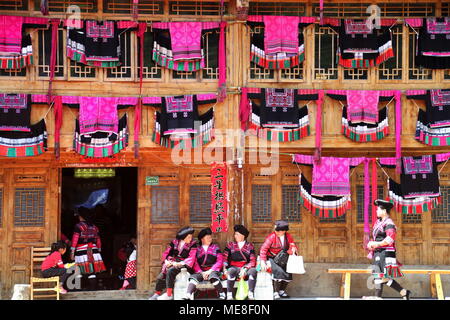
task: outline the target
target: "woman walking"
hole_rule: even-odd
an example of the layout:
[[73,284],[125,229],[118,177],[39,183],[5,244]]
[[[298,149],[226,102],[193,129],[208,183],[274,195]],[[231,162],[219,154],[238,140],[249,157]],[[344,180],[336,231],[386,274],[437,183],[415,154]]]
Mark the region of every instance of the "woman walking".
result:
[[373,240],[368,243],[367,247],[370,251],[368,258],[373,257],[373,272],[375,287],[375,295],[380,298],[382,297],[383,285],[385,284],[398,292],[404,300],[410,300],[411,291],[403,288],[395,279],[403,276],[403,275],[396,260],[396,255],[395,240],[397,232],[396,227],[390,216],[389,212],[393,205],[391,202],[378,199],[373,202],[377,208],[377,216],[378,220],[374,225],[372,234]]

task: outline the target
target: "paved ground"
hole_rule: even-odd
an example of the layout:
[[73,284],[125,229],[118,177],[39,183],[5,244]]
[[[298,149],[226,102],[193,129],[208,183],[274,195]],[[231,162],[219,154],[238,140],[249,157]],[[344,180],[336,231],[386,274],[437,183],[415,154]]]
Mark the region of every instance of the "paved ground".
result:
[[[66,294],[61,296],[61,300],[147,300],[150,294],[139,292],[139,293],[134,290],[125,290],[123,291],[93,291],[75,292]],[[303,300],[343,300],[342,298],[336,297],[292,297],[288,299],[283,299],[280,301]],[[430,298],[412,297],[412,300],[435,300]],[[400,299],[390,298],[386,298],[382,300],[402,300]],[[350,300],[363,300],[361,296],[360,298],[355,297]],[[199,300],[214,300],[212,299],[196,299]],[[446,300],[450,300],[450,297],[446,299]]]

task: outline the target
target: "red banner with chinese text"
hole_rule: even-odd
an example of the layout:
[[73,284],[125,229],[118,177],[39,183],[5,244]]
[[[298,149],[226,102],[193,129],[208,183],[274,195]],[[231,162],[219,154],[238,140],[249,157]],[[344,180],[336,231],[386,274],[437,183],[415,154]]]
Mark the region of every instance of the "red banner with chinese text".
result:
[[211,209],[212,219],[211,228],[213,232],[228,232],[227,218],[228,214],[227,189],[227,167],[225,163],[213,163],[211,169]]

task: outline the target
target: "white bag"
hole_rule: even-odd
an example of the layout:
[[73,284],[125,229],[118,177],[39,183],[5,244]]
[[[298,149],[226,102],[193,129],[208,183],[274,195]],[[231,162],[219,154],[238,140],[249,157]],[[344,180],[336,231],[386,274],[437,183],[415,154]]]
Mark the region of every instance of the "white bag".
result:
[[289,256],[286,269],[287,273],[300,274],[304,274],[305,272],[303,260],[303,258],[302,256],[294,255],[289,255]]

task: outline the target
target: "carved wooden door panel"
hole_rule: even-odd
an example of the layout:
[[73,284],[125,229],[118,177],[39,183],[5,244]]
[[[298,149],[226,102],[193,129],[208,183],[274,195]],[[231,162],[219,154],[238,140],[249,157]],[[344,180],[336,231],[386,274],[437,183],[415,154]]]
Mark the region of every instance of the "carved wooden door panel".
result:
[[308,256],[308,245],[306,241],[306,231],[304,227],[303,212],[300,206],[299,198],[298,170],[291,167],[284,168],[280,168],[276,174],[272,175],[262,175],[259,167],[247,167],[244,185],[245,199],[245,217],[244,224],[248,227],[251,232],[249,238],[255,246],[256,252],[258,255],[261,246],[267,236],[273,231],[274,223],[276,220],[283,219],[289,221],[289,232],[293,237],[300,250],[302,255]]
[[8,252],[3,253],[5,258],[4,267],[5,273],[2,277],[5,282],[4,286],[10,290],[15,283],[29,283],[30,269],[30,246],[48,246],[57,239],[58,223],[58,169],[22,168],[24,169],[8,169],[8,174],[4,176],[5,180],[3,194],[4,211],[2,224],[4,228],[6,237],[6,246],[2,247]]

